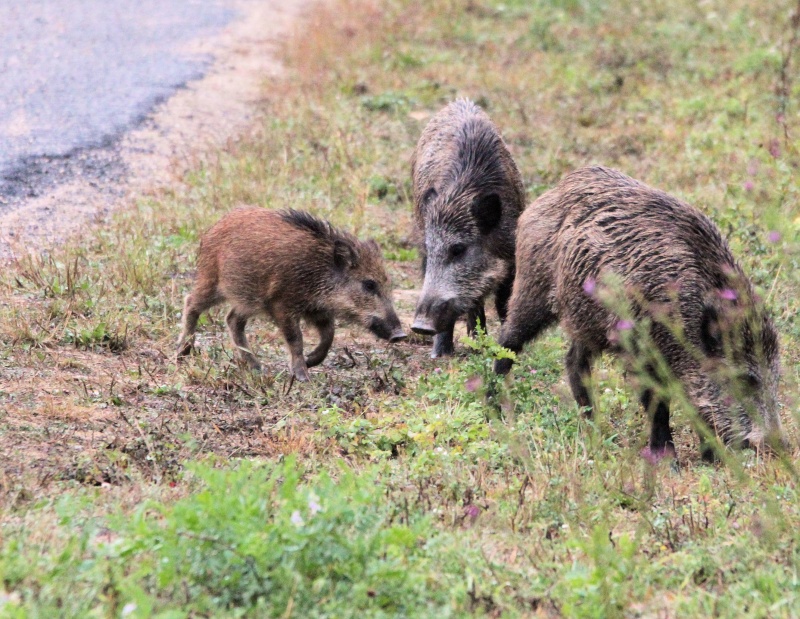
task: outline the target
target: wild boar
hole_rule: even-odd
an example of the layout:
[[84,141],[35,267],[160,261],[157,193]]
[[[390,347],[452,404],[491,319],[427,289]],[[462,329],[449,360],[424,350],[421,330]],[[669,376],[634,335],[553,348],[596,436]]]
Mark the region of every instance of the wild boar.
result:
[[[566,357],[567,380],[580,407],[591,407],[588,385],[592,360],[605,350],[621,353],[620,336],[641,320],[650,321],[649,336],[676,380],[680,382],[700,417],[725,443],[760,448],[768,441],[784,440],[778,410],[779,349],[776,329],[713,221],[692,206],[606,167],[586,167],[569,174],[555,187],[538,198],[520,217],[516,250],[516,278],[499,343],[515,352],[558,320],[572,343]],[[641,403],[652,419],[651,437],[642,455],[655,460],[675,453],[667,400],[662,378],[651,364],[641,375],[655,381],[641,391]],[[599,286],[610,276],[616,279],[633,314],[627,318],[619,316],[598,298]],[[511,368],[511,360],[497,360],[494,370],[503,374]],[[713,450],[703,444],[703,457],[713,458]]]
[[[226,215],[203,236],[200,246],[195,285],[184,301],[183,330],[178,343],[178,357],[191,352],[199,315],[225,300],[232,305],[226,319],[231,338],[240,358],[257,371],[261,366],[251,351],[245,335],[246,323],[255,314],[265,314],[273,320],[285,338],[291,357],[291,373],[297,380],[305,381],[309,378],[307,368],[318,365],[325,359],[334,338],[335,319],[358,323],[380,338],[393,342],[405,337],[391,300],[391,288],[380,249],[375,241],[364,242],[307,213],[294,210],[276,211],[250,207],[235,210]],[[300,325],[301,319],[312,325],[319,331],[320,341],[307,357],[303,357],[303,341]]]
[[467,99],[460,99],[447,106],[432,118],[422,133],[412,159],[412,170],[415,228],[420,244],[424,281],[412,328],[416,333],[434,335],[433,358],[453,353],[453,330],[457,319],[466,314],[468,331],[473,332],[478,320],[485,329],[484,300],[494,292],[497,314],[504,320],[514,275],[514,245],[517,220],[525,204],[525,192],[519,172],[495,125],[477,105]]

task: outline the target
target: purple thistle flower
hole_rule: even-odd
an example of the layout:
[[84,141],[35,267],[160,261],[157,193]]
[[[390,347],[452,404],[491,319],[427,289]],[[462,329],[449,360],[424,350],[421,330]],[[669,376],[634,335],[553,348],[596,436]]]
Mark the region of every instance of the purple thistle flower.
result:
[[476,375],[468,379],[465,383],[465,390],[471,393],[476,391],[482,385],[482,381],[481,377]]
[[465,506],[464,513],[465,517],[469,519],[470,523],[474,523],[474,522],[481,513],[481,508],[473,504]]
[[778,158],[780,155],[780,145],[778,139],[773,139],[769,141],[768,151],[773,158]]
[[777,243],[781,240],[781,236],[780,232],[776,231],[770,231],[768,234],[768,241],[772,243]]
[[736,291],[729,288],[726,288],[719,291],[719,297],[724,300],[733,301],[738,298]]
[[583,285],[583,289],[586,294],[591,296],[595,294],[596,288],[596,282],[594,278],[587,278]]
[[634,325],[633,321],[623,319],[623,320],[618,321],[616,325],[616,329],[620,331],[633,329]]
[[753,190],[754,188],[754,184],[751,180],[747,180],[744,184],[744,189],[749,192]]

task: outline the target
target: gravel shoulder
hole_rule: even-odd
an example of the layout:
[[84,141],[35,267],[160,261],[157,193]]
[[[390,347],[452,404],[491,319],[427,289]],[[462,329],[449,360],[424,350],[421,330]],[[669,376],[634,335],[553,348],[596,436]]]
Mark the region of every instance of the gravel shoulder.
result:
[[11,259],[29,253],[40,253],[64,241],[88,224],[133,201],[162,191],[181,182],[182,174],[191,166],[214,155],[217,149],[248,130],[256,118],[266,80],[278,75],[281,69],[275,53],[283,35],[287,35],[304,2],[297,0],[279,3],[256,0],[237,0],[232,7],[241,15],[216,35],[192,42],[187,52],[214,57],[213,62],[202,78],[191,82],[161,103],[133,129],[99,147],[80,150],[25,168],[26,180],[34,189],[30,198],[18,201],[0,197],[5,203],[0,211],[0,257]]

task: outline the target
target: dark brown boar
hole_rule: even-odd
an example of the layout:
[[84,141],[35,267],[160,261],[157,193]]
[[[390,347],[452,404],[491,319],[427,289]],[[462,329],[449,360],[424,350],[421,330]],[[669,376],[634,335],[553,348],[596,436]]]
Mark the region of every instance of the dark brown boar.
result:
[[504,320],[514,275],[514,245],[517,220],[525,205],[525,191],[517,168],[495,125],[479,107],[469,100],[459,99],[446,107],[432,118],[422,133],[412,159],[412,170],[415,225],[420,244],[424,281],[412,328],[417,333],[435,335],[432,357],[453,354],[453,331],[456,320],[466,314],[468,331],[472,333],[478,319],[485,328],[484,300],[494,292],[499,317]]
[[[778,338],[773,323],[758,301],[751,284],[713,222],[690,205],[605,167],[587,167],[566,175],[558,185],[538,198],[520,217],[516,249],[517,271],[507,319],[498,342],[514,352],[558,320],[572,343],[566,357],[567,380],[580,407],[591,406],[587,385],[593,359],[606,350],[621,352],[620,336],[638,320],[650,320],[650,336],[674,377],[680,381],[702,420],[727,443],[758,447],[783,437],[777,405],[779,366]],[[656,459],[675,452],[669,420],[669,404],[663,379],[652,366],[643,368],[651,386],[641,391],[641,402],[652,418],[651,437],[643,455]],[[598,299],[599,286],[613,276],[630,304],[633,320],[623,320]],[[512,367],[509,360],[496,361],[495,370],[503,374]],[[704,458],[714,454],[704,445]]]
[[[231,338],[241,359],[258,371],[261,367],[251,351],[245,335],[246,322],[256,314],[267,314],[281,330],[291,354],[291,373],[300,381],[308,380],[307,368],[320,364],[324,360],[333,341],[335,319],[358,323],[379,337],[394,342],[405,337],[391,300],[391,288],[379,247],[374,241],[364,242],[307,213],[293,210],[272,211],[261,208],[240,208],[226,215],[205,234],[201,241],[194,287],[185,300],[182,332],[178,345],[179,357],[191,351],[199,315],[225,300],[232,305],[226,319]],[[304,358],[300,320],[313,325],[321,335],[319,345]]]

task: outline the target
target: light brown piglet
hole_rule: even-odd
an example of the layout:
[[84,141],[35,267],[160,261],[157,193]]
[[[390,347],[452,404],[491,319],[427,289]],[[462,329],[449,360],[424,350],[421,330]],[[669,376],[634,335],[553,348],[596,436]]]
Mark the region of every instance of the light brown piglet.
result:
[[[391,287],[380,249],[375,241],[362,241],[307,213],[293,210],[273,211],[262,208],[248,207],[235,210],[225,216],[204,235],[201,241],[194,287],[185,300],[182,332],[178,344],[178,356],[185,356],[191,351],[198,320],[202,313],[224,301],[232,305],[226,319],[231,338],[241,359],[257,371],[261,366],[250,349],[245,333],[247,321],[256,314],[266,314],[276,323],[285,338],[291,357],[291,372],[297,380],[308,381],[308,368],[320,364],[325,358],[333,341],[335,319],[360,324],[382,339],[394,342],[405,337],[391,300]],[[320,343],[304,358],[300,320],[313,325],[320,333]]]

